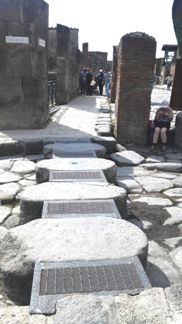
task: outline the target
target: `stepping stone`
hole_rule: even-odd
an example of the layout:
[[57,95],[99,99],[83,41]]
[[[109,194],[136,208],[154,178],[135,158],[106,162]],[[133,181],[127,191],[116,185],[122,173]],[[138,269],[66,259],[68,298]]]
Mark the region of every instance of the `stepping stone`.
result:
[[53,314],[56,310],[56,303],[58,300],[66,295],[75,294],[88,294],[92,293],[105,294],[114,295],[114,293],[118,292],[118,294],[122,292],[135,295],[146,289],[150,289],[151,285],[145,272],[137,256],[130,258],[108,260],[73,261],[61,262],[37,262],[35,266],[30,307],[30,313],[33,314],[39,313],[48,314]]
[[107,182],[103,172],[99,170],[89,171],[90,170],[80,171],[52,171],[51,169],[49,176],[49,181],[52,182],[61,182],[65,181],[74,182]]
[[44,182],[49,180],[49,175],[50,171],[90,171],[101,170],[104,172],[105,176],[109,182],[114,182],[115,177],[116,173],[116,166],[114,162],[109,160],[99,158],[66,158],[62,159],[57,158],[53,159],[46,159],[41,161],[36,164],[36,169],[35,167],[37,182],[39,183]]
[[117,206],[121,215],[124,220],[127,216],[127,212],[126,205],[127,194],[125,190],[116,186],[99,182],[95,184],[96,183],[80,183],[62,182],[58,183],[54,182],[47,182],[31,187],[27,187],[19,196],[21,209],[22,219],[26,222],[31,221],[29,220],[40,218],[42,213],[43,202],[47,200],[47,201],[58,200],[69,200],[70,202],[73,200],[97,200],[114,199]]
[[43,204],[42,218],[59,218],[86,217],[96,217],[100,216],[117,218],[121,219],[121,216],[115,204],[114,200],[109,199],[107,200],[82,200],[84,201],[78,200],[79,201],[75,200],[68,201],[70,200],[54,201],[45,201]]
[[97,130],[97,134],[101,136],[110,136],[112,135],[111,126],[109,125],[103,126],[99,125],[101,126],[98,126]]
[[54,151],[54,152],[50,157],[52,156],[53,159],[58,157],[65,158],[89,158],[87,157],[91,158],[94,157],[96,158],[97,156],[95,152],[66,152],[62,153],[61,151],[61,153],[58,151]]
[[111,260],[138,256],[142,262],[146,261],[148,244],[146,235],[136,226],[124,220],[105,217],[100,217],[92,218],[78,218],[50,219],[42,219],[30,222],[28,224],[20,226],[10,230],[0,243],[1,259],[1,272],[3,276],[6,290],[11,299],[24,304],[29,302],[31,292],[32,278],[34,265],[37,261],[52,262],[63,262],[71,260],[75,261],[79,260],[83,261],[96,260]]
[[0,156],[8,156],[20,154],[24,153],[24,145],[18,141],[7,138],[8,139],[3,138],[1,139],[0,140]]
[[67,137],[63,137],[55,135],[50,135],[46,135],[43,137],[43,141],[44,145],[48,144],[61,143],[90,143],[91,141],[91,137],[70,137],[72,136]]
[[111,153],[116,151],[116,145],[117,143],[115,138],[113,137],[105,136],[107,137],[101,136],[103,137],[96,136],[92,138],[92,140],[93,142],[101,145],[105,147],[107,152],[107,153]]
[[60,157],[62,153],[64,157],[65,152],[66,153],[73,153],[71,154],[78,153],[83,153],[94,152],[98,155],[97,156],[103,157],[105,155],[106,151],[105,147],[102,146],[98,144],[90,143],[69,143],[67,144],[55,143],[53,144],[45,145],[44,148],[44,153],[46,157],[49,154],[56,154],[56,151]]

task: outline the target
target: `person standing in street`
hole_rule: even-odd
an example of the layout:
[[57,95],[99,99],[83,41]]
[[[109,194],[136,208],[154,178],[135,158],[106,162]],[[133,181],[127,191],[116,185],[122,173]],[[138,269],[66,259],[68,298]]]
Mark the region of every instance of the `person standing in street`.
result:
[[104,79],[104,74],[102,68],[101,70],[100,68],[99,73],[97,76],[97,82],[99,89],[99,93],[102,97],[103,93]]

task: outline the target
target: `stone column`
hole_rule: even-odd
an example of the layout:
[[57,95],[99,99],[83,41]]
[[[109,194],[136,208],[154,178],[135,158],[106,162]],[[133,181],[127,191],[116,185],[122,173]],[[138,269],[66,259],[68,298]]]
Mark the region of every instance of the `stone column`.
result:
[[151,101],[151,94],[153,82],[153,77],[155,61],[156,43],[155,39],[143,33],[136,32],[136,33],[127,34],[121,38],[118,50],[118,64],[117,75],[116,98],[116,115],[115,134],[117,142],[124,145],[129,144],[144,145],[147,140],[148,122],[150,113]]
[[48,4],[42,0],[8,0],[4,1],[0,1],[0,129],[41,128],[49,117],[47,82],[47,49],[48,27]]
[[174,0],[172,10],[172,15],[174,28],[178,44],[178,48],[176,62],[175,72],[171,97],[170,105],[171,107],[176,109],[177,110],[182,110],[182,93],[181,89],[182,79],[182,1],[180,0]]
[[111,93],[110,97],[111,99],[111,103],[115,103],[116,91],[117,75],[117,48],[118,48],[117,46],[113,46],[113,55],[112,72],[112,76],[111,89]]
[[179,112],[176,117],[175,128],[175,146],[180,149],[182,149],[182,112]]

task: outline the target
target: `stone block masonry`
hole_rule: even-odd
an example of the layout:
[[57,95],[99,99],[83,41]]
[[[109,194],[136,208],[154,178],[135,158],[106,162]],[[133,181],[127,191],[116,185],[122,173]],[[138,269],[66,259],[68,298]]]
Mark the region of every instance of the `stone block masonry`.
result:
[[13,1],[8,0],[4,1],[0,1],[0,129],[7,129],[41,128],[48,119],[49,115],[47,93],[47,50],[48,28],[48,4],[42,0],[17,0]]
[[116,117],[115,134],[117,142],[121,144],[127,144],[132,143],[138,145],[142,145],[146,143],[151,101],[151,95],[153,79],[154,66],[155,62],[156,42],[154,38],[139,32],[127,34],[121,38],[118,50],[118,64],[117,75],[116,98]]

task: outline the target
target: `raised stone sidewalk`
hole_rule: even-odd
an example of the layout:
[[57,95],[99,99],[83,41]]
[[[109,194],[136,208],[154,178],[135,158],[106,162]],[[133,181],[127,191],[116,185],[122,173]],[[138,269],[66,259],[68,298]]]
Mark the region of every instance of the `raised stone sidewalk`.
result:
[[[182,266],[181,262],[182,220],[182,184],[181,179],[182,153],[170,149],[164,154],[151,155],[147,148],[122,148],[122,152],[117,152],[112,148],[117,146],[114,139],[109,137],[103,138],[98,136],[94,129],[96,117],[99,109],[107,105],[105,98],[97,97],[85,98],[81,97],[74,100],[55,115],[52,123],[44,130],[37,130],[32,136],[31,131],[23,132],[8,131],[0,134],[3,157],[0,161],[0,197],[2,204],[0,208],[0,222],[1,272],[8,275],[5,281],[7,290],[13,299],[18,300],[22,303],[30,294],[33,265],[36,260],[56,260],[60,260],[60,250],[62,260],[82,258],[90,259],[95,258],[116,258],[124,256],[139,255],[142,261],[146,258],[148,237],[148,259],[146,265],[146,271],[153,286],[162,288],[153,288],[133,297],[122,293],[117,296],[74,295],[66,297],[57,304],[56,315],[50,317],[33,315],[29,315],[29,308],[14,306],[1,286],[2,297],[0,299],[0,317],[3,321],[15,324],[22,323],[52,324],[65,323],[168,323],[182,323],[181,292]],[[106,170],[112,166],[112,181],[115,185],[100,183],[95,184],[51,183],[37,184],[35,173],[39,173],[42,169],[50,172],[50,165],[54,165],[53,170],[74,170],[74,165],[79,159],[73,158],[68,163],[68,158],[56,163],[56,159],[42,161],[43,146],[58,141],[64,143],[83,142],[95,142],[106,147],[107,155],[107,160],[90,157],[90,169],[94,164],[96,169]],[[19,227],[26,218],[29,220],[41,217],[42,206],[36,204],[48,199],[88,199],[88,195],[93,199],[113,198],[121,201],[120,213],[128,202],[127,220],[108,218],[45,220],[36,220]],[[84,157],[78,169],[88,169],[89,163],[84,164]],[[45,247],[45,236],[49,241]],[[28,287],[24,290],[26,282]],[[21,211],[19,204],[21,199]],[[19,153],[19,157],[14,156]]]

